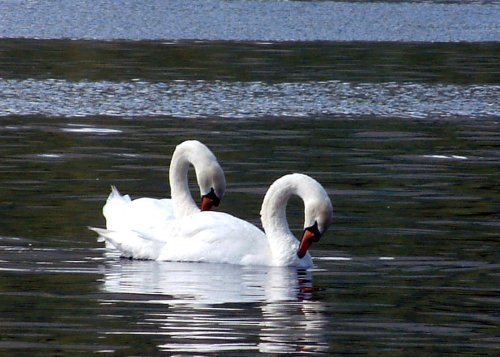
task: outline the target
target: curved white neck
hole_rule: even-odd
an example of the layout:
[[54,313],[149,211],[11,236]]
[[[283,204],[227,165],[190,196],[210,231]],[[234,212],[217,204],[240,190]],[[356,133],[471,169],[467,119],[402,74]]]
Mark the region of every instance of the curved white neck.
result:
[[186,141],[177,146],[173,154],[169,170],[169,180],[171,191],[171,196],[174,206],[176,217],[184,216],[199,212],[200,210],[193,198],[189,189],[188,178],[188,170],[191,163],[194,167],[196,172],[201,169],[204,164],[208,161],[216,160],[212,153],[203,145],[195,141]]
[[306,220],[305,225],[309,225],[308,218],[308,207],[315,201],[324,199],[323,189],[318,190],[317,186],[321,186],[314,180],[306,175],[298,174],[293,174],[284,176],[274,182],[268,190],[264,198],[261,210],[261,218],[262,224],[267,236],[273,257],[275,261],[283,262],[292,259],[296,259],[296,253],[299,243],[295,236],[290,231],[286,216],[286,208],[288,201],[293,195],[297,195],[304,201]]

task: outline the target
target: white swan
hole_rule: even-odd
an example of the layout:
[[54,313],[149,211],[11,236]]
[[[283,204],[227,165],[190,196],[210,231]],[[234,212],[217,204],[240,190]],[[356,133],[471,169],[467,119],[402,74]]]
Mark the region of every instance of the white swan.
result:
[[217,206],[223,197],[226,186],[224,173],[212,152],[201,142],[193,140],[183,142],[177,146],[173,154],[169,170],[169,179],[171,190],[171,199],[138,198],[132,201],[128,195],[122,196],[114,186],[103,208],[103,214],[106,219],[106,226],[108,230],[119,231],[146,231],[175,218],[199,212],[200,208],[196,204],[189,190],[187,175],[190,164],[194,166],[198,183],[202,197],[201,210],[208,210],[213,206]]
[[[324,189],[317,181],[306,175],[300,174],[290,174],[280,178],[271,185],[266,194],[261,208],[261,219],[265,233],[250,223],[225,213],[217,212],[202,212],[172,220],[154,231],[142,232],[122,232],[92,228],[103,238],[120,251],[122,255],[130,258],[176,261],[189,261],[238,264],[244,265],[293,266],[308,268],[312,266],[312,260],[308,250],[313,241],[317,241],[332,222],[332,207],[330,199]],[[304,232],[300,244],[291,232],[286,219],[286,205],[291,195],[297,195],[303,199],[305,211]]]

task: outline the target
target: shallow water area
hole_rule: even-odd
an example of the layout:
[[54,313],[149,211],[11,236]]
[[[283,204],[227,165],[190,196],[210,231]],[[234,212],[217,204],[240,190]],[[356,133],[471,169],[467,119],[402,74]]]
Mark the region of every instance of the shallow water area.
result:
[[[422,1],[415,3],[399,2],[402,11],[415,6],[431,15],[451,10],[458,18],[471,9],[491,22],[467,16],[468,32],[452,27],[448,33],[416,26],[412,42],[390,42],[392,32],[369,32],[368,23],[356,33],[356,42],[334,37],[320,41],[314,26],[294,32],[278,24],[268,40],[248,26],[239,32],[233,29],[240,12],[224,28],[229,41],[209,21],[200,25],[197,40],[164,35],[168,27],[112,27],[128,18],[116,18],[102,31],[76,36],[95,17],[78,17],[80,27],[39,28],[51,18],[44,15],[24,26],[27,16],[9,29],[0,23],[0,330],[0,355],[219,355],[252,354],[493,356],[498,354],[499,265],[498,256],[500,156],[499,47],[495,32],[494,1],[473,1],[463,4]],[[101,210],[112,184],[133,197],[169,197],[168,167],[174,147],[185,139],[198,139],[210,146],[225,171],[228,188],[219,208],[260,226],[259,212],[264,193],[275,179],[286,173],[301,172],[314,176],[325,187],[334,205],[334,224],[311,250],[315,266],[307,271],[276,267],[253,267],[216,264],[130,260],[105,247],[87,227],[104,227]],[[232,1],[233,9],[261,4],[283,8],[306,6],[305,14],[293,13],[289,17],[307,23],[325,6],[355,6],[344,2]],[[28,13],[48,14],[55,3],[0,1],[0,8],[13,14],[18,4]],[[291,229],[297,236],[302,232],[303,207],[299,199],[291,199],[287,211]],[[210,5],[215,10],[222,2],[208,1],[186,20],[192,21]],[[385,10],[392,4],[356,2],[358,6]],[[151,20],[151,3],[135,21]],[[58,9],[64,14],[74,12],[71,0]],[[198,201],[194,174],[190,171],[190,188]],[[138,11],[132,2],[122,2],[127,11]],[[88,16],[106,5],[85,8]],[[28,38],[38,28],[39,39]],[[417,39],[429,35],[438,42]],[[203,34],[214,36],[214,40],[198,38]],[[293,41],[300,33],[308,40]],[[478,41],[463,38],[478,35]]]

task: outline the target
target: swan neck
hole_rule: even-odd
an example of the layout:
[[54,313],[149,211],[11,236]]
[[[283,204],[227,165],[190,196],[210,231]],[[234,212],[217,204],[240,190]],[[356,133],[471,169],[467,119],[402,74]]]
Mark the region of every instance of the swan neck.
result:
[[290,230],[286,216],[286,207],[289,200],[293,195],[298,195],[302,197],[296,186],[292,180],[285,180],[281,179],[274,182],[266,193],[261,210],[261,219],[264,230],[266,233],[271,251],[273,255],[273,260],[279,264],[288,265],[288,260],[295,259],[295,253],[298,247],[298,241]]
[[267,199],[264,200],[262,212],[262,223],[266,234],[281,234],[290,232],[286,215],[286,207],[292,195],[291,190],[283,189],[275,192],[271,192],[271,195],[266,195]]
[[295,173],[284,176],[277,180],[271,185],[264,198],[261,213],[261,218],[264,230],[265,230],[274,260],[277,264],[286,265],[292,265],[293,259],[297,259],[297,250],[299,246],[299,242],[290,231],[286,216],[286,207],[290,197],[296,195],[302,199],[304,206],[304,227],[310,227],[315,224],[319,224],[320,231],[322,234],[331,223],[332,219],[332,207],[328,195],[322,186],[315,180],[307,175]]
[[197,170],[196,163],[192,158],[188,150],[178,146],[173,154],[169,171],[169,180],[171,191],[171,196],[175,211],[175,216],[178,217],[184,216],[199,212],[199,209],[194,200],[189,189],[188,180],[188,170],[191,163]]

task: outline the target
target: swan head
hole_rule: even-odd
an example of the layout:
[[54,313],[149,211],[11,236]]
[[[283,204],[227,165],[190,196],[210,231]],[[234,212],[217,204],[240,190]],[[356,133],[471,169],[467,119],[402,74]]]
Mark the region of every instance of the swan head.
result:
[[197,179],[202,198],[200,207],[202,211],[206,211],[218,206],[223,198],[226,187],[226,183],[224,173],[217,161],[213,161],[197,174]]
[[288,258],[290,250],[282,247],[293,247],[291,251],[294,257],[295,238],[289,229],[286,219],[286,206],[288,201],[291,196],[296,195],[303,199],[305,216],[304,221],[304,232],[296,254],[300,259],[306,256],[308,250],[312,243],[318,241],[332,223],[333,219],[333,209],[329,196],[321,184],[310,176],[298,173],[283,176],[275,181],[270,187],[265,195],[261,210],[261,218],[263,227],[266,233],[270,237],[286,237],[290,238],[279,242],[284,242],[277,250],[285,251]]
[[179,210],[184,210],[184,214],[189,213],[198,212],[198,207],[195,203],[190,194],[187,179],[188,171],[190,164],[194,166],[198,185],[201,197],[201,211],[209,210],[214,206],[218,206],[222,199],[226,188],[225,176],[223,171],[215,156],[206,145],[196,140],[187,140],[177,145],[173,153],[169,172],[169,176],[172,199],[175,199],[176,205],[185,206],[187,201],[187,206]]
[[297,251],[297,255],[299,258],[303,258],[312,244],[319,241],[322,236],[333,222],[333,210],[331,202],[326,192],[321,186],[318,187],[321,188],[312,202],[305,202],[305,219],[303,235]]

